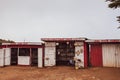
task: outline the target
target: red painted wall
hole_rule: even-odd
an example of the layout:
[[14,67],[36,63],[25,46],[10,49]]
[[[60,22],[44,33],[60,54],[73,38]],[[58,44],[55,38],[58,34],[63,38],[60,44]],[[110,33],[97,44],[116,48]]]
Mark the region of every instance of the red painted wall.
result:
[[91,44],[90,50],[91,48],[90,56],[90,60],[91,66],[95,67],[99,67],[102,66],[103,62],[102,64],[102,45],[100,44]]
[[84,42],[84,66],[85,68],[88,67],[88,44]]

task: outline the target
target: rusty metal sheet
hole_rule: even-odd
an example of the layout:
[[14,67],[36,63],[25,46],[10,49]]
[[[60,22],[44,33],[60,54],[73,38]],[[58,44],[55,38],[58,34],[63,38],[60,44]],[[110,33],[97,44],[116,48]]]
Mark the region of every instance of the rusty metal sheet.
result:
[[85,44],[82,42],[75,42],[74,45],[77,46],[83,46]]

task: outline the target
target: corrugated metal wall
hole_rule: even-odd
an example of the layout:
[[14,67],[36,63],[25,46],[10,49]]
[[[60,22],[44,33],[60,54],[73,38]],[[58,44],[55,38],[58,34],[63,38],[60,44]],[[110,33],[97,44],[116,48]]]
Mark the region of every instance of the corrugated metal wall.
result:
[[108,67],[115,67],[115,45],[113,44],[103,44],[102,46],[103,52],[102,50],[103,54],[103,66]]
[[103,44],[102,46],[103,52],[102,50],[103,56],[103,66],[108,67],[120,67],[120,44]]
[[93,44],[92,43],[91,48],[90,52],[91,50],[90,55],[90,62],[91,66],[97,67],[102,66],[102,45],[100,44]]

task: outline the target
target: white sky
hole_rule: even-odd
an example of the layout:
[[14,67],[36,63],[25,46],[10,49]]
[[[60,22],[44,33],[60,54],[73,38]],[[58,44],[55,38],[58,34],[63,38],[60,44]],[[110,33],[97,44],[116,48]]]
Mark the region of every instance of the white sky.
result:
[[119,25],[117,21],[116,20],[116,16],[120,15],[120,9],[112,9],[108,8],[108,2],[105,2],[105,0],[0,0],[0,38],[4,39],[8,39],[16,41],[40,41],[40,38],[49,37],[47,38],[53,37],[57,37],[55,38],[62,37],[86,37],[92,39],[120,39],[120,29],[116,29]]

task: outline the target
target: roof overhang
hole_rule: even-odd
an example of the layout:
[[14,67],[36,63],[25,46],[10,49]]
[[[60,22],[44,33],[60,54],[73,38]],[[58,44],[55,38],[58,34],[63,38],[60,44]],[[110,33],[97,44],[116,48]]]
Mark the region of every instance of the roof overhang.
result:
[[41,38],[42,41],[49,42],[56,42],[69,41],[84,41],[88,38]]
[[2,45],[42,45],[42,43],[38,42],[17,42],[13,43],[2,43]]
[[92,39],[91,40],[87,40],[84,42],[93,43],[120,43],[120,39],[95,39],[97,40]]

